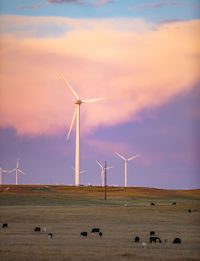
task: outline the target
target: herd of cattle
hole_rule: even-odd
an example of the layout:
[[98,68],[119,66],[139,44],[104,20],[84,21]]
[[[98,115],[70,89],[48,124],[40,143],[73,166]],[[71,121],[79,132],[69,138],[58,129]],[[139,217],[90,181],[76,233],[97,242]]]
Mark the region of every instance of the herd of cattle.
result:
[[[161,239],[159,237],[155,236],[155,231],[152,231],[150,232],[149,243],[162,243]],[[96,233],[98,233],[100,237],[101,236],[103,235],[101,231],[100,233],[100,228],[94,228],[91,230],[91,234],[94,235]],[[181,244],[181,239],[177,237],[173,240],[173,244]],[[139,236],[136,236],[134,240],[135,243],[139,243],[140,241],[140,240]],[[87,237],[88,233],[86,232],[81,232],[80,235],[84,237]],[[144,242],[142,242],[142,246],[143,248],[146,247],[146,243]],[[166,243],[168,243],[168,240],[166,239],[163,241]]]
[[[162,243],[161,239],[159,237],[155,236],[155,231],[150,231],[149,243]],[[93,228],[90,233],[92,234],[90,235],[98,234],[101,238],[103,235],[103,234],[100,230],[100,228]],[[46,227],[42,228],[37,226],[32,229],[36,232],[45,232],[47,231]],[[181,244],[181,239],[177,237],[173,239],[173,244]],[[87,237],[88,236],[88,232],[84,231],[79,234],[83,237]],[[135,236],[134,242],[137,243],[141,242],[140,241],[140,237],[139,236]],[[6,223],[5,222],[2,226],[3,229],[8,228],[8,224]],[[53,238],[53,233],[48,233],[48,238]],[[148,245],[144,242],[142,242],[142,248],[144,248]],[[166,243],[168,243],[168,240],[166,239],[163,241]]]
[[[150,232],[149,243],[162,243],[161,239],[159,237],[155,236],[155,231],[152,231]],[[181,239],[177,237],[175,239],[174,237],[173,244],[181,244]],[[135,243],[139,243],[140,241],[140,239],[137,235],[135,238]],[[143,248],[146,247],[146,243],[144,242],[142,242],[142,246]],[[166,243],[168,243],[168,240],[166,239],[163,241]]]

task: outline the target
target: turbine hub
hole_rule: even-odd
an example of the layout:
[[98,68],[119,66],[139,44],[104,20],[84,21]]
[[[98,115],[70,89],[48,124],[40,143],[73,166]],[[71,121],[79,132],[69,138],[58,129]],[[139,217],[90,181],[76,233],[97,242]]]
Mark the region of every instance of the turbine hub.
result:
[[82,102],[81,100],[75,100],[76,101],[73,103],[78,104],[80,105]]

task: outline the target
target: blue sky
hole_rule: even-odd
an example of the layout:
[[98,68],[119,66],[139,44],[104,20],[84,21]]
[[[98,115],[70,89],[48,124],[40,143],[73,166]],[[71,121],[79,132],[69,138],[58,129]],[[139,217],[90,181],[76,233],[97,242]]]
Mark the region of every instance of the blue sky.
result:
[[[27,1],[23,1],[19,0],[11,1],[2,0],[0,10],[1,14],[23,15],[34,16],[58,16],[78,18],[88,18],[123,17],[138,17],[143,18],[147,20],[154,21],[161,21],[167,19],[195,19],[199,18],[199,10],[200,0],[191,0],[163,1],[159,0],[155,1],[148,0],[144,1],[138,0],[126,0],[124,1],[120,0],[116,0],[108,1],[108,3],[95,5],[104,1],[88,1],[72,1],[60,3],[56,3],[56,1],[52,1],[52,3],[48,3],[48,1]],[[83,4],[78,4],[80,2]]]
[[[81,170],[89,170],[80,176],[81,184],[100,185],[100,169],[95,160],[104,161],[113,168],[108,171],[108,184],[124,186],[124,162],[114,154],[116,150],[127,158],[139,153],[142,156],[128,163],[128,186],[152,187],[176,189],[200,188],[200,164],[199,160],[200,148],[199,140],[200,126],[200,109],[199,74],[198,69],[199,59],[198,34],[200,1],[161,1],[101,0],[89,1],[81,0],[61,1],[56,4],[56,0],[36,1],[10,1],[2,0],[0,4],[0,42],[2,50],[0,57],[0,115],[1,119],[0,130],[0,166],[4,169],[14,169],[18,157],[20,168],[28,175],[19,177],[19,184],[74,184],[74,174],[71,168],[74,164],[75,144],[75,130],[73,129],[70,139],[66,142],[66,134],[69,128],[74,108],[72,96],[56,72],[60,70],[81,96],[91,98],[116,95],[111,101],[90,105],[82,105],[81,112]],[[15,174],[3,174],[3,184],[15,184]]]

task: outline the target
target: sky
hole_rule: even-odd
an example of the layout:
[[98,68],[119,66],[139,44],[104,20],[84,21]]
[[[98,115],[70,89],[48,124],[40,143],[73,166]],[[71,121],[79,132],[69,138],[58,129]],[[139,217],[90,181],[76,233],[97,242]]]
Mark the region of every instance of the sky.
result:
[[[113,167],[106,172],[108,185],[124,186],[124,161],[114,153],[118,152],[127,158],[140,154],[140,156],[128,162],[128,186],[137,187],[150,187],[168,189],[191,189],[200,188],[200,76],[199,72],[200,64],[200,0],[157,1],[153,0],[19,0],[12,1],[1,0],[0,7],[0,168],[8,170],[14,169],[19,157],[19,166],[27,175],[19,174],[19,184],[75,184],[75,175],[73,169],[75,158],[75,126],[68,141],[66,138],[75,108],[73,96],[58,73],[60,71],[82,99],[99,98],[108,96],[113,98],[107,100],[81,105],[81,170],[88,170],[80,175],[80,184],[101,185],[101,170],[96,160]],[[15,184],[15,173],[3,173],[3,184]]]

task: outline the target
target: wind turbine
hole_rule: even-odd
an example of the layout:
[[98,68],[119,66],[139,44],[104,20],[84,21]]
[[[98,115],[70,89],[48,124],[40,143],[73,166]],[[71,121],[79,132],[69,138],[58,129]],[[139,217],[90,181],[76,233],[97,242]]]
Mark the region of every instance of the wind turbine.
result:
[[139,156],[139,154],[137,154],[137,155],[127,159],[120,154],[116,152],[114,153],[117,155],[125,161],[125,187],[127,187],[127,165],[128,161],[130,161],[135,158]]
[[81,100],[76,92],[65,79],[63,75],[60,73],[59,73],[61,77],[64,81],[67,86],[68,87],[75,98],[74,104],[76,105],[73,116],[71,124],[67,137],[68,140],[74,123],[76,117],[76,141],[75,158],[75,185],[78,186],[79,186],[80,168],[80,105],[83,103],[89,103],[108,99],[111,97],[97,98],[95,99]]
[[103,165],[97,160],[96,159],[97,164],[101,167],[101,174],[102,184],[103,188],[105,185],[105,176],[104,178],[105,169],[108,170],[109,169],[114,168],[112,167],[107,167],[105,168],[105,166],[101,166]]
[[3,170],[0,166],[0,186],[2,183],[2,176],[3,172],[7,172],[7,173],[11,171],[5,170]]
[[21,174],[26,174],[21,170],[19,168],[19,159],[17,159],[17,163],[16,168],[8,172],[10,173],[14,171],[16,171],[16,185],[18,185],[18,172],[23,173]]

